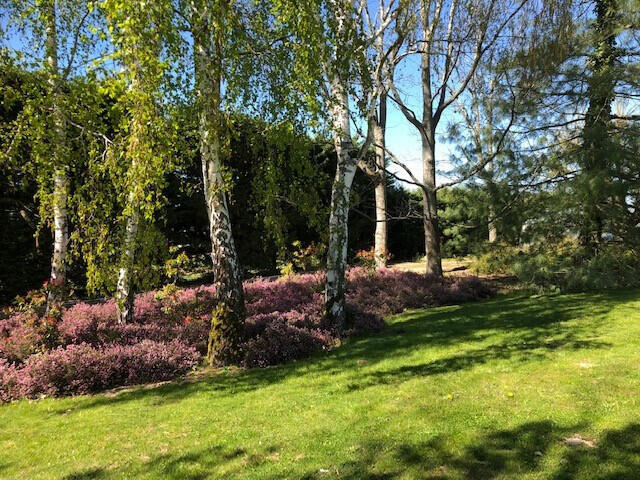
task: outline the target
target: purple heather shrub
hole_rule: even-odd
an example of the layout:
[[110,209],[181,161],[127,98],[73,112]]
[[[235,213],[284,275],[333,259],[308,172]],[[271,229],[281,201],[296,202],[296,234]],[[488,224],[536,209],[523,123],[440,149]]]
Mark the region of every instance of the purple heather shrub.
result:
[[266,327],[259,334],[246,341],[244,347],[244,357],[242,361],[243,366],[250,367],[264,367],[306,357],[312,352],[321,349],[329,349],[334,339],[330,332],[323,330],[313,330],[306,328],[299,328],[289,323],[286,318],[276,317],[264,326]]
[[39,328],[41,321],[35,314],[29,313],[19,313],[0,321],[0,357],[12,362],[21,362],[30,355],[37,352],[42,348],[44,340],[43,329]]
[[21,396],[20,386],[18,378],[18,371],[15,365],[6,360],[7,359],[0,358],[0,403],[8,402]]
[[[93,304],[78,303],[64,311],[59,321],[51,318],[39,318],[34,314],[18,314],[0,321],[0,402],[24,396],[80,394],[118,386],[173,378],[191,369],[206,352],[212,310],[215,305],[214,286],[181,289],[171,286],[157,291],[136,295],[133,322],[125,324],[117,323],[116,306],[112,300]],[[242,365],[249,367],[263,367],[305,357],[318,350],[331,348],[340,337],[378,331],[384,327],[384,317],[408,309],[463,302],[489,297],[494,293],[486,283],[475,277],[439,278],[387,269],[376,272],[363,268],[353,268],[348,272],[347,301],[348,324],[346,331],[338,333],[328,325],[323,314],[324,272],[284,277],[275,281],[256,279],[244,283],[247,316],[245,324]]]
[[117,315],[115,302],[110,300],[103,303],[88,304],[86,303],[77,303],[65,311],[58,326],[60,337],[63,344],[77,344],[82,343],[95,344],[103,342],[109,337],[115,338],[115,333],[111,331],[117,323]]
[[33,398],[42,395],[61,395],[90,393],[118,386],[168,380],[186,372],[197,364],[200,356],[194,348],[177,341],[164,343],[144,340],[136,345],[114,345],[101,348],[96,348],[87,344],[71,345],[31,356],[17,372],[20,395]]
[[324,275],[314,274],[306,274],[293,277],[288,276],[276,281],[257,280],[245,283],[245,291],[248,315],[296,310],[303,308],[317,299],[321,292]]

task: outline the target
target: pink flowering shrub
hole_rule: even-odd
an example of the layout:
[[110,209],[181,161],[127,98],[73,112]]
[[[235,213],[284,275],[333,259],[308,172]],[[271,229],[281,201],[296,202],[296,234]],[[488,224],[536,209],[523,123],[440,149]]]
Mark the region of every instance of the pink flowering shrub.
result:
[[51,321],[49,318],[38,318],[35,314],[25,313],[17,313],[6,319],[0,321],[0,357],[13,362],[20,362],[27,358],[28,356],[41,350],[45,347],[45,336]]
[[168,380],[186,372],[198,364],[200,355],[194,348],[177,341],[161,343],[148,340],[133,345],[115,345],[103,347],[94,347],[87,344],[71,345],[30,356],[21,368],[0,362],[0,394],[5,401],[22,396],[31,397],[48,395],[84,394],[118,386]]
[[0,403],[7,402],[20,397],[21,395],[18,377],[18,371],[17,367],[4,358],[0,358]]
[[459,303],[490,297],[495,293],[490,286],[476,277],[429,277],[413,272],[406,272],[390,269],[383,269],[374,273],[364,268],[353,268],[348,273],[347,303],[351,304],[360,311],[382,317],[401,312],[406,309],[417,308]]
[[[158,342],[164,342],[177,339],[195,347],[202,353],[206,350],[206,341],[208,333],[209,314],[186,313],[181,317],[173,310],[163,311],[161,306],[153,306],[146,293],[141,299],[136,298],[135,307],[136,312],[144,311],[132,323],[124,324],[118,323],[116,314],[115,303],[111,301],[101,304],[90,305],[82,303],[77,304],[64,312],[58,327],[61,345],[80,344],[84,343],[93,345],[110,344],[133,345],[146,339]],[[148,313],[155,311],[155,317]]]
[[[79,394],[99,391],[117,386],[170,379],[193,368],[206,352],[211,312],[214,306],[214,288],[210,286],[182,289],[170,286],[161,290],[137,295],[134,304],[134,321],[126,324],[117,323],[115,302],[78,303],[63,311],[59,319],[21,313],[0,321],[0,402],[26,396]],[[244,283],[247,317],[245,321],[242,366],[263,367],[305,357],[314,351],[332,348],[341,337],[382,330],[384,317],[408,309],[463,302],[492,296],[493,292],[485,283],[475,277],[433,278],[413,273],[388,270],[376,272],[363,268],[353,268],[348,273],[347,305],[348,323],[345,332],[337,332],[327,323],[323,314],[324,273],[316,273],[285,277],[276,281],[257,279]]]
[[275,317],[264,325],[264,329],[257,335],[249,338],[245,343],[243,365],[249,367],[263,367],[305,357],[316,350],[329,348],[333,342],[335,337],[327,330],[296,327],[295,322],[291,323],[286,317]]

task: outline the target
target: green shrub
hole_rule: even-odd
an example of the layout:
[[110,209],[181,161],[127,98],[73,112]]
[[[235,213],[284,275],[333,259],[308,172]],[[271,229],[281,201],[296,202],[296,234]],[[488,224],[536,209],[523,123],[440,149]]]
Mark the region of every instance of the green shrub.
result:
[[472,264],[472,270],[482,274],[507,274],[514,275],[526,285],[547,290],[569,292],[610,289],[627,287],[640,286],[640,258],[636,251],[613,244],[606,245],[593,255],[588,250],[573,241],[566,240],[558,243],[537,245],[521,248],[503,245],[496,246],[475,258]]

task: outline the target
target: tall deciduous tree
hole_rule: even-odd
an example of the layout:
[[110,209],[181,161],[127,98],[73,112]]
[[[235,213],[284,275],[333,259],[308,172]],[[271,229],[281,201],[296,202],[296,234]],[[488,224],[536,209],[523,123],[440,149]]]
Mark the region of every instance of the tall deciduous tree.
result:
[[53,302],[57,299],[56,288],[66,285],[66,265],[67,247],[69,240],[67,203],[69,182],[65,163],[65,121],[63,112],[59,65],[58,58],[58,37],[56,19],[56,0],[48,0],[43,8],[46,25],[46,44],[45,48],[48,66],[51,102],[53,131],[52,154],[54,167],[53,180],[53,197],[52,201],[53,211],[54,239],[51,274],[51,281],[54,286],[50,291],[48,302]]
[[[326,316],[337,329],[344,328],[346,317],[345,301],[349,211],[351,186],[358,166],[377,179],[381,179],[381,159],[371,164],[366,161],[373,143],[374,127],[382,118],[378,109],[384,94],[385,55],[372,62],[368,55],[375,50],[374,45],[395,17],[396,9],[384,9],[379,21],[363,21],[368,12],[368,2],[359,0],[317,0],[301,5],[297,2],[279,1],[276,6],[276,17],[288,26],[294,41],[290,43],[295,55],[298,75],[294,81],[299,91],[304,92],[310,109],[326,121],[331,133],[337,157],[337,165],[332,187],[330,214],[325,297]],[[380,202],[380,214],[385,217],[382,228],[386,222],[386,211]],[[381,229],[378,237],[384,236]],[[379,141],[382,132],[378,130]],[[382,159],[381,149],[378,158]]]
[[338,330],[344,327],[346,315],[345,298],[350,191],[361,153],[354,146],[351,127],[351,111],[349,103],[349,95],[354,77],[354,53],[363,53],[362,49],[356,46],[357,35],[355,35],[356,13],[353,0],[315,0],[301,5],[297,2],[282,1],[276,3],[275,8],[277,20],[286,26],[294,41],[289,42],[294,51],[298,74],[294,81],[298,91],[308,100],[309,108],[329,124],[337,157],[336,171],[332,185],[327,262],[327,276],[325,288],[325,301],[326,315]]
[[177,41],[173,23],[174,12],[172,2],[165,0],[150,2],[130,2],[126,0],[105,0],[102,4],[115,51],[113,56],[123,67],[123,79],[127,87],[122,102],[128,113],[123,126],[121,153],[126,161],[126,169],[120,179],[122,186],[121,239],[116,292],[119,320],[126,323],[133,318],[134,285],[136,262],[136,254],[144,240],[141,236],[146,232],[145,225],[151,223],[159,205],[166,172],[171,163],[167,155],[166,140],[167,127],[160,107],[162,102],[162,87],[171,58],[166,55],[174,51],[171,47]]
[[[70,217],[68,205],[70,194],[69,175],[71,146],[68,138],[69,118],[67,91],[73,76],[83,74],[92,38],[89,26],[93,11],[88,2],[76,0],[45,0],[31,4],[27,2],[9,1],[0,10],[7,13],[8,31],[15,35],[16,41],[9,44],[9,49],[19,61],[31,68],[45,72],[48,88],[45,100],[24,109],[21,121],[31,129],[30,135],[36,144],[33,149],[39,188],[38,196],[40,200],[41,222],[51,222],[53,234],[53,250],[51,264],[50,285],[47,302],[48,309],[63,297],[67,289],[68,256]],[[15,138],[26,133],[18,126]]]
[[195,67],[195,83],[199,121],[199,145],[205,201],[208,215],[215,288],[216,306],[213,311],[208,348],[208,360],[210,364],[221,364],[232,363],[239,358],[241,337],[245,314],[244,297],[240,264],[234,242],[227,196],[230,180],[224,161],[224,155],[228,140],[224,134],[224,121],[222,107],[222,90],[226,63],[229,59],[228,37],[231,33],[235,12],[229,0],[203,0],[190,2],[190,19]]
[[386,168],[387,152],[385,137],[386,133],[388,94],[394,71],[393,62],[406,39],[412,24],[412,16],[408,0],[394,0],[389,2],[379,0],[376,7],[375,2],[364,2],[356,4],[360,17],[360,27],[357,31],[361,37],[361,42],[367,50],[361,70],[364,77],[361,82],[361,88],[356,90],[355,94],[360,111],[368,130],[365,135],[370,135],[375,154],[372,162],[360,158],[359,165],[363,171],[369,175],[374,184],[375,216],[374,247],[376,268],[381,268],[386,266],[389,255],[387,244],[387,232],[388,218],[386,194],[387,172]]
[[396,58],[398,69],[403,59],[418,56],[420,63],[421,87],[421,111],[415,111],[402,93],[398,85],[393,85],[391,97],[407,119],[419,131],[422,148],[422,180],[418,181],[411,173],[413,180],[422,190],[427,274],[442,276],[437,206],[436,159],[437,129],[447,110],[466,90],[478,67],[491,49],[498,43],[505,28],[523,9],[529,1],[523,0],[516,2],[493,0],[474,2],[461,2],[457,0],[421,0],[414,4],[420,15],[415,37]]

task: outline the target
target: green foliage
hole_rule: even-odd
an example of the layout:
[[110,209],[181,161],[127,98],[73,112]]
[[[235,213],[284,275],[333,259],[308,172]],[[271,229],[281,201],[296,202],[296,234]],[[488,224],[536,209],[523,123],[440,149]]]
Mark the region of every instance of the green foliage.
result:
[[524,284],[547,290],[569,292],[613,289],[640,285],[640,257],[636,251],[617,244],[607,244],[594,255],[585,247],[580,245],[575,241],[566,240],[558,243],[533,245],[526,248],[518,248],[503,244],[490,247],[488,251],[474,259],[471,269],[482,274],[509,274],[517,276]]
[[320,243],[310,242],[307,246],[303,246],[302,241],[296,240],[291,245],[292,249],[289,255],[280,266],[279,270],[282,275],[289,275],[300,272],[311,272],[321,269],[324,264],[326,253],[326,244]]
[[174,284],[181,274],[183,277],[187,272],[192,271],[193,263],[186,253],[187,252],[182,251],[177,247],[169,247],[169,253],[170,257],[165,262],[164,268],[166,277]]
[[488,235],[487,224],[487,209],[488,201],[486,193],[481,188],[473,188],[457,187],[444,189],[438,192],[438,201],[440,229],[443,237],[442,254],[446,257],[464,256],[477,250],[479,245],[483,244],[486,240]]

